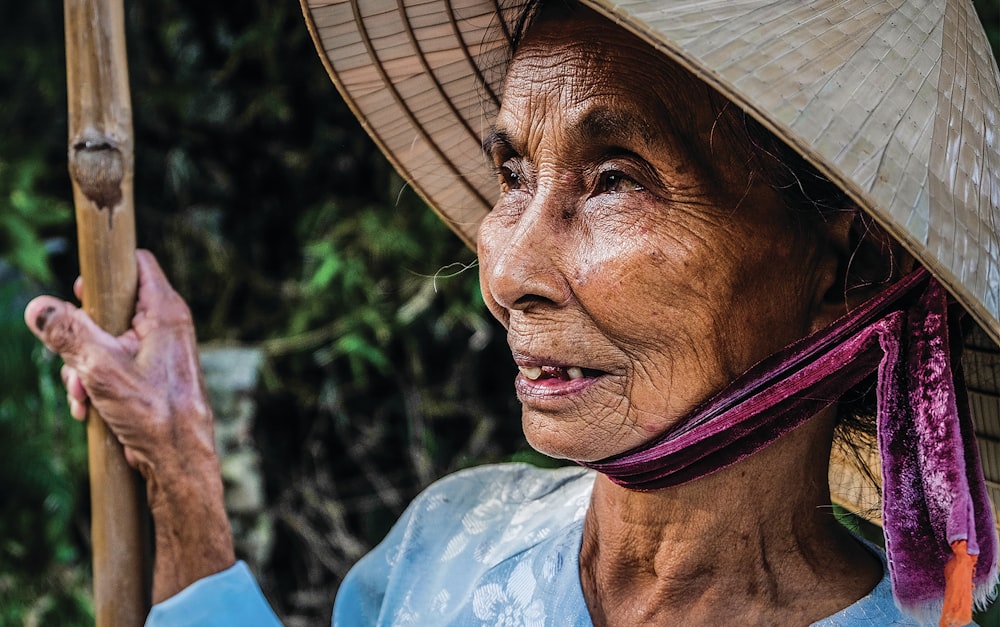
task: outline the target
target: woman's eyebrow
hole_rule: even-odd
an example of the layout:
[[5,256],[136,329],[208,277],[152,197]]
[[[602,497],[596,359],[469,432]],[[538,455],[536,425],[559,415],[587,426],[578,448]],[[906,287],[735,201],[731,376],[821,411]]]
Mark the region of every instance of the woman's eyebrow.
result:
[[578,140],[587,143],[624,144],[639,138],[648,148],[655,147],[657,143],[665,143],[670,146],[669,138],[653,133],[651,124],[647,120],[637,117],[631,113],[606,107],[595,107],[584,114],[573,127],[574,134]]
[[[619,145],[626,146],[637,140],[641,141],[647,149],[653,150],[666,148],[672,150],[678,149],[676,136],[668,132],[654,132],[654,125],[647,120],[628,112],[602,106],[592,108],[582,115],[569,129],[570,138],[581,145]],[[512,140],[508,131],[493,124],[485,134],[482,143],[483,150],[487,157],[494,158],[501,153],[519,153]]]
[[482,141],[482,148],[488,158],[494,158],[498,152],[513,152],[513,146],[508,133],[504,130],[494,125],[489,128]]

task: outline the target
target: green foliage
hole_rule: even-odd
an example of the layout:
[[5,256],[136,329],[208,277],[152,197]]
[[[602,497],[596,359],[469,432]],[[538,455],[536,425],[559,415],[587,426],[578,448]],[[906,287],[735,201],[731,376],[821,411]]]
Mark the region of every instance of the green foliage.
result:
[[34,279],[47,283],[52,282],[53,278],[48,259],[49,253],[42,240],[43,232],[53,227],[63,227],[69,223],[71,216],[68,202],[37,191],[39,174],[45,170],[46,164],[36,158],[12,162],[0,161],[0,189],[5,195],[0,201],[0,248],[7,262]]
[[[58,375],[58,364],[38,346],[24,325],[21,317],[22,295],[28,287],[21,281],[11,280],[0,284],[0,380],[4,381],[5,392],[0,401],[0,482],[4,487],[0,503],[0,625],[43,624],[87,624],[92,611],[86,585],[86,562],[81,555],[77,536],[86,450],[82,438],[83,430],[80,424],[69,424],[64,418],[68,413]],[[0,274],[11,275],[10,269],[0,267]]]
[[[473,256],[390,168],[335,93],[309,39],[297,3],[284,0],[248,0],[239,4],[173,0],[168,3],[126,3],[136,150],[136,209],[139,244],[154,250],[177,289],[191,305],[200,339],[260,345],[268,355],[254,441],[263,456],[269,513],[275,521],[275,542],[270,559],[257,570],[266,592],[288,625],[328,623],[330,602],[345,570],[382,535],[413,495],[436,477],[459,467],[513,458],[552,464],[523,445],[516,403],[509,390],[514,372],[501,330],[483,310]],[[5,486],[0,502],[0,624],[89,624],[83,431],[67,417],[55,363],[30,339],[19,317],[25,298],[37,288],[0,269],[0,479]],[[68,218],[69,186],[65,168],[66,104],[61,6],[56,2],[0,4],[0,84],[5,131],[0,150],[0,258],[52,291],[66,294],[76,274],[75,236]],[[997,0],[977,2],[994,43],[1000,31]]]
[[[268,353],[255,440],[264,460],[269,513],[276,522],[273,558],[257,570],[265,590],[286,622],[326,623],[337,583],[360,552],[377,541],[413,495],[436,477],[461,466],[505,459],[523,445],[515,402],[508,390],[514,371],[501,334],[483,309],[474,268],[474,256],[393,172],[334,91],[305,29],[298,5],[284,0],[252,0],[239,6],[178,0],[167,3],[126,3],[136,154],[135,190],[138,242],[156,253],[176,288],[190,302],[200,339],[255,344]],[[65,167],[66,125],[61,10],[50,3],[0,7],[0,76],[8,131],[0,151],[0,197],[20,204],[0,210],[0,256],[64,296],[77,273],[74,232],[65,218],[70,197]],[[86,599],[86,498],[80,498],[82,470],[70,441],[82,446],[83,435],[62,409],[42,401],[43,387],[9,381],[24,391],[17,430],[0,433],[0,459],[18,460],[4,471],[20,473],[22,500],[10,501],[13,514],[0,520],[0,544],[17,537],[14,553],[33,554],[45,574],[76,564],[78,577],[50,586],[70,599]],[[0,562],[0,605],[6,613],[0,624],[18,623],[37,603],[51,604],[24,562]],[[29,372],[25,359],[43,354],[26,336],[18,315],[24,300],[4,295],[23,343],[0,354],[19,373]],[[42,502],[57,509],[45,520]],[[40,360],[49,376],[56,365]],[[74,624],[67,613],[56,624]]]
[[70,187],[66,171],[66,115],[64,53],[62,47],[62,10],[60,5],[49,3],[31,3],[22,7],[7,3],[0,5],[0,90],[3,95],[0,116],[4,130],[0,153],[0,258],[37,280],[50,282],[53,277],[50,256],[52,247],[41,244],[54,236],[67,234],[70,224]]

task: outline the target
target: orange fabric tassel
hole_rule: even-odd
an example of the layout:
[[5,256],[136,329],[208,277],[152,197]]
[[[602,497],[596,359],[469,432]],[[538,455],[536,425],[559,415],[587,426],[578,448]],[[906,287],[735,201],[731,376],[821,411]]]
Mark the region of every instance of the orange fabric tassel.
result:
[[967,554],[967,540],[957,540],[951,544],[953,555],[945,566],[945,595],[939,627],[964,627],[972,622],[973,590],[973,575],[978,556]]

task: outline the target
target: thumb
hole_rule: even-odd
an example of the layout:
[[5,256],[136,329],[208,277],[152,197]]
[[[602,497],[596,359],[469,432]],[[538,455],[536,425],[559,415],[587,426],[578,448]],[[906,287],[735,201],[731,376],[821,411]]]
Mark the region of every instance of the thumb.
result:
[[83,360],[89,361],[96,357],[95,352],[115,352],[118,347],[113,337],[102,329],[81,309],[65,301],[49,296],[39,296],[29,302],[25,309],[24,318],[27,326],[50,350],[60,355],[65,363],[71,367],[78,368]]

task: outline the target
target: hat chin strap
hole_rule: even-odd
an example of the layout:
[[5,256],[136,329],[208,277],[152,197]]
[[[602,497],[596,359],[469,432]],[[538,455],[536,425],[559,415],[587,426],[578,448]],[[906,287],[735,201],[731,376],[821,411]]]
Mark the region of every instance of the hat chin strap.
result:
[[921,267],[824,329],[796,342],[758,363],[683,419],[672,430],[638,448],[601,461],[580,463],[607,475],[614,483],[636,490],[654,490],[689,482],[738,462],[771,443],[824,409],[874,371],[878,373],[877,429],[883,480],[883,518],[889,569],[896,601],[903,610],[923,620],[941,614],[940,625],[965,625],[971,622],[973,601],[985,603],[997,580],[997,539],[972,424],[960,360],[962,337],[956,330],[961,308],[948,324],[948,293]]

